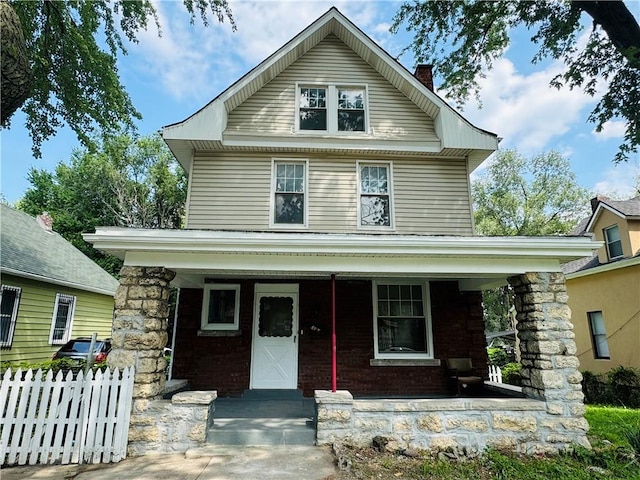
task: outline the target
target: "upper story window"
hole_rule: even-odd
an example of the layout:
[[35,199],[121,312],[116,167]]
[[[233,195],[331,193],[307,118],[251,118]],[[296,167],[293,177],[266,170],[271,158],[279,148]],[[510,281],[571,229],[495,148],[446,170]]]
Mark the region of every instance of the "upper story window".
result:
[[203,306],[201,320],[201,326],[202,330],[235,330],[239,329],[239,313],[240,291],[240,285],[234,284],[205,284],[204,289]]
[[2,285],[0,292],[0,347],[11,347],[14,333],[21,292],[20,288],[6,285]]
[[606,245],[608,256],[610,260],[618,258],[623,256],[623,252],[621,240],[618,225],[615,225],[604,229],[604,233]]
[[75,296],[67,295],[58,293],[56,297],[49,341],[50,344],[64,344],[69,341],[73,321],[76,298]]
[[359,226],[376,228],[380,227],[385,228],[393,228],[392,199],[392,192],[391,165],[387,163],[362,163],[358,162],[358,185],[359,193],[358,212]]
[[375,354],[377,358],[433,358],[428,298],[429,294],[428,283],[389,283],[375,282],[373,287],[374,309]]
[[306,181],[307,177],[307,161],[281,159],[274,159],[273,164],[271,226],[277,226],[298,228],[307,226],[307,203],[305,198],[307,189]]
[[331,85],[313,86],[306,85],[297,87],[298,107],[297,129],[301,131],[318,131],[331,133],[344,132],[367,132],[366,86],[347,86]]

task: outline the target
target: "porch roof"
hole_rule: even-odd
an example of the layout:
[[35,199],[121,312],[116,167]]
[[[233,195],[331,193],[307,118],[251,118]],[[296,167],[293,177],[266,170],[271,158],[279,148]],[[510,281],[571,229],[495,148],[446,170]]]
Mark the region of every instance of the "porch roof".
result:
[[177,273],[174,283],[178,286],[202,286],[205,277],[234,276],[288,278],[305,277],[328,278],[333,273],[340,278],[417,278],[458,280],[462,290],[477,290],[504,284],[508,276],[529,272],[559,272],[562,263],[591,255],[593,249],[599,248],[602,242],[595,242],[589,237],[508,237],[344,234],[187,230],[135,229],[113,227],[98,227],[95,233],[84,235],[85,240],[93,244],[95,248],[123,259],[126,265],[167,267]]

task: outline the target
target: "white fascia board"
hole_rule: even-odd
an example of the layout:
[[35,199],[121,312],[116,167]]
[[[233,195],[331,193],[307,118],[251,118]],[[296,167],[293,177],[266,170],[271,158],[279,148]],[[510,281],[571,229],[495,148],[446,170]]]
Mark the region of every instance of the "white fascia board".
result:
[[220,253],[256,253],[263,254],[353,256],[422,256],[520,258],[551,258],[563,262],[590,256],[593,250],[602,246],[602,242],[596,242],[587,237],[478,237],[430,236],[340,234],[243,232],[228,231],[180,230],[130,229],[115,227],[99,227],[94,234],[83,234],[84,239],[93,244],[95,248],[108,252],[143,251],[149,252]]
[[640,265],[640,257],[637,256],[632,258],[612,262],[595,267],[571,273],[566,275],[567,280],[588,276],[624,268],[629,267],[636,265]]
[[602,202],[600,202],[597,207],[595,211],[592,215],[585,229],[586,232],[590,232],[600,215],[603,209],[605,209],[618,216],[623,219],[626,218],[624,214],[612,207]]
[[62,280],[31,273],[8,268],[1,268],[0,274],[3,273],[41,282],[46,283],[63,286],[69,288],[90,292],[101,294],[113,297],[116,290],[106,289],[89,286],[85,284],[79,284]]
[[222,134],[226,128],[227,122],[227,113],[223,101],[218,98],[198,112],[184,121],[178,124],[167,126],[162,129],[162,137],[166,140],[201,140],[222,141]]

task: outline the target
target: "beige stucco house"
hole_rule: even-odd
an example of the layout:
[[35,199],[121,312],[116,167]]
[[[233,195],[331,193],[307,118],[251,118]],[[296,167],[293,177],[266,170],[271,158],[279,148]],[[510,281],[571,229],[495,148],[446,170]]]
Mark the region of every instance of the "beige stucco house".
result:
[[596,196],[592,201],[592,215],[581,225],[579,233],[591,234],[597,240],[603,242],[603,246],[594,252],[593,257],[571,262],[563,267],[566,274],[566,281],[581,369],[599,373],[603,373],[617,366],[640,368],[640,353],[638,346],[640,339],[640,196],[624,201],[616,201]]
[[[163,138],[190,177],[184,230],[141,230],[104,227],[84,237],[98,248],[125,260],[116,301],[111,365],[136,365],[134,453],[163,450],[161,439],[174,434],[152,414],[164,387],[162,352],[168,337],[165,332],[169,283],[180,288],[175,331],[173,377],[186,379],[192,389],[238,398],[251,391],[296,390],[317,402],[317,444],[343,441],[364,445],[377,435],[387,436],[393,444],[435,449],[455,445],[481,450],[490,445],[524,452],[559,451],[576,442],[586,445],[584,408],[561,264],[589,255],[596,244],[588,237],[481,237],[474,234],[469,176],[498,146],[498,137],[471,124],[434,92],[430,68],[420,65],[414,76],[334,7],[193,115],[162,130]],[[470,358],[482,375],[487,362],[480,290],[509,282],[515,288],[524,368],[523,398],[454,399],[446,366],[448,358]]]

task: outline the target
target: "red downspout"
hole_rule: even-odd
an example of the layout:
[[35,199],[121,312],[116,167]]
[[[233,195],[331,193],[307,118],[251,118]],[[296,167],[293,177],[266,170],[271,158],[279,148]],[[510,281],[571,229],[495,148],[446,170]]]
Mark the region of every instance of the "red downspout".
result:
[[335,393],[337,389],[337,359],[336,336],[336,319],[335,296],[335,274],[331,274],[331,292],[332,300],[331,304],[332,308],[332,392]]

